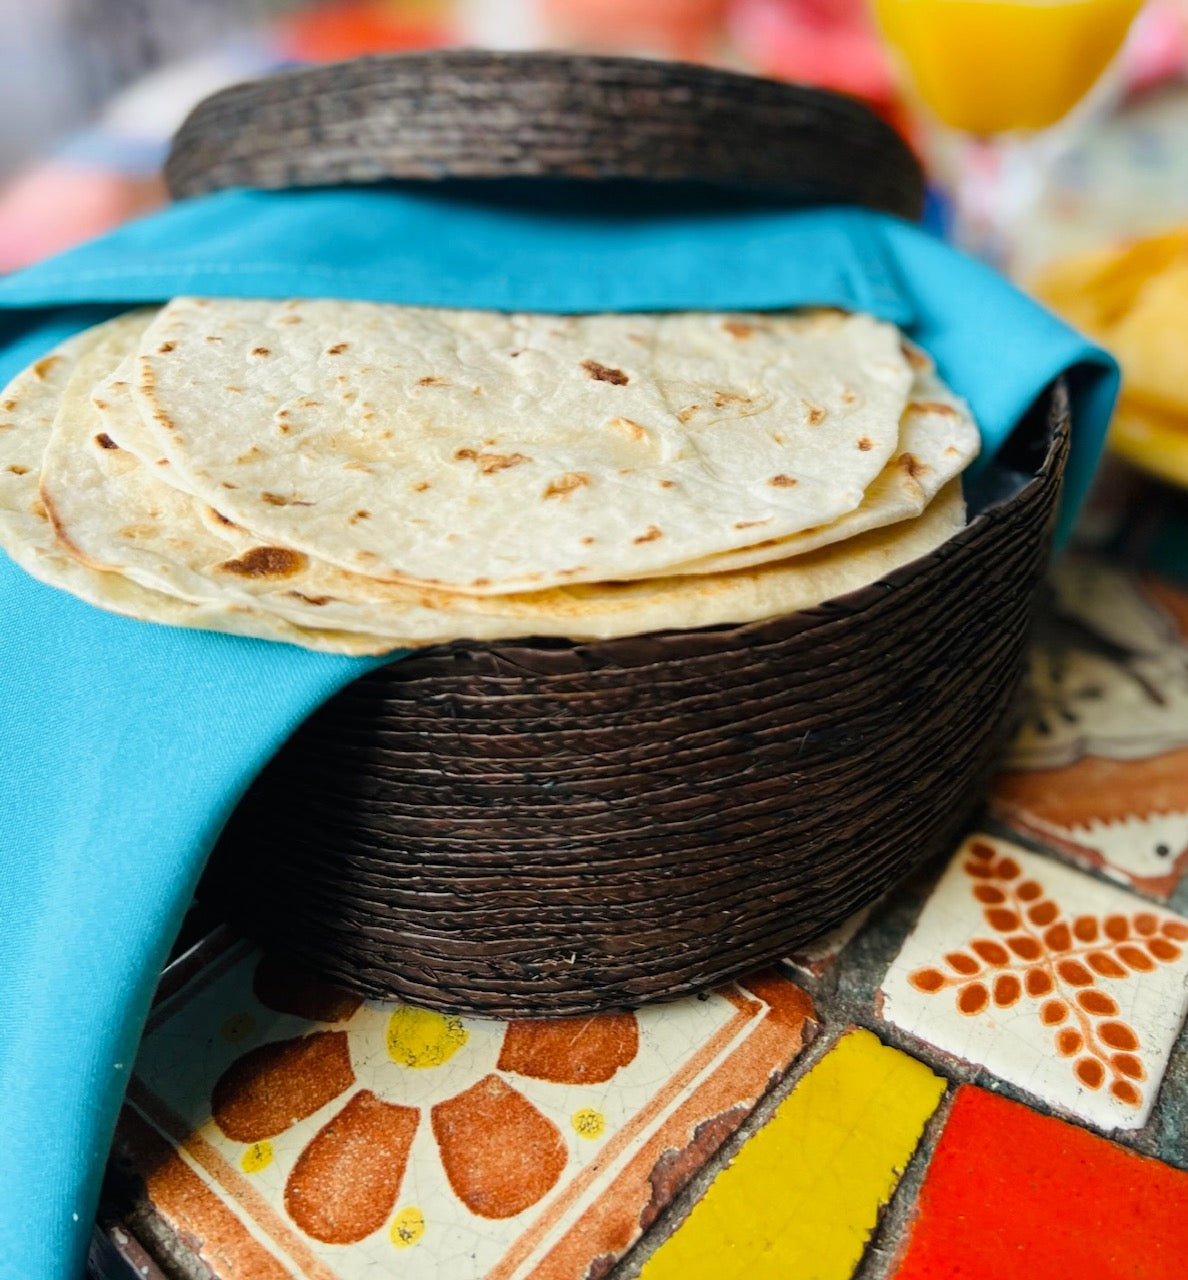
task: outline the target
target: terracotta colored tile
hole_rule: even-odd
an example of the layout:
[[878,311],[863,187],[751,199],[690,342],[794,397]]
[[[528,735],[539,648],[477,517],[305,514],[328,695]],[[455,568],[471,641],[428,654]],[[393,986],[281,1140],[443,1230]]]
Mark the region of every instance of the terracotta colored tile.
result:
[[1075,870],[991,837],[973,836],[962,846],[933,892],[883,982],[883,1014],[888,1020],[945,1052],[982,1065],[1041,1099],[1103,1128],[1139,1128],[1146,1122],[1188,1004],[1188,922]]
[[752,1137],[695,1206],[687,1219],[644,1265],[640,1280],[848,1280],[859,1261],[882,1206],[888,1201],[947,1085],[918,1061],[884,1045],[868,1030],[852,1030],[803,1078],[765,1127]]
[[1168,585],[1138,578],[1094,561],[1066,561],[1055,577],[1059,604],[1032,656],[1030,713],[1012,751],[1010,767],[998,780],[992,797],[995,814],[1015,829],[1148,893],[1167,899],[1188,865],[1188,595]]
[[1081,1129],[975,1087],[959,1088],[918,1199],[917,1214],[893,1280],[1182,1280],[1188,1272],[1188,1174],[1136,1154]]
[[155,1013],[137,1064],[121,1136],[149,1181],[152,1203],[181,1241],[199,1241],[200,1258],[219,1280],[252,1280],[271,1271],[313,1280],[345,1280],[397,1273],[411,1279],[576,1280],[617,1260],[728,1135],[800,1050],[812,1003],[793,983],[773,972],[698,999],[592,1019],[504,1024],[443,1015],[403,1005],[362,1004],[238,945],[217,958]]

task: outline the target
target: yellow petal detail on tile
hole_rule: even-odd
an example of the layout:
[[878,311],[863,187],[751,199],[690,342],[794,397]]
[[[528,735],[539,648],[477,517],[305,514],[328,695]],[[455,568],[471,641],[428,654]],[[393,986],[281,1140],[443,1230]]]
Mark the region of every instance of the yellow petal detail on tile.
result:
[[642,1280],[849,1280],[862,1256],[880,1208],[889,1199],[945,1089],[946,1082],[910,1056],[886,1046],[867,1030],[851,1030],[818,1062],[780,1106],[771,1120],[745,1144],[731,1165],[720,1174],[686,1220],[642,1268]]
[[260,1141],[253,1144],[246,1149],[241,1159],[241,1167],[245,1172],[250,1174],[258,1172],[269,1165],[273,1158],[273,1149],[271,1143],[267,1141]]
[[436,1067],[445,1063],[468,1041],[469,1035],[460,1018],[402,1005],[391,1015],[387,1030],[387,1045],[390,1058],[399,1065],[420,1069]]
[[399,1211],[393,1218],[389,1232],[390,1240],[397,1248],[404,1248],[416,1244],[424,1234],[426,1226],[422,1211],[413,1205]]
[[593,1108],[583,1108],[574,1113],[570,1120],[578,1136],[588,1139],[595,1139],[602,1136],[606,1127],[605,1117],[601,1112]]

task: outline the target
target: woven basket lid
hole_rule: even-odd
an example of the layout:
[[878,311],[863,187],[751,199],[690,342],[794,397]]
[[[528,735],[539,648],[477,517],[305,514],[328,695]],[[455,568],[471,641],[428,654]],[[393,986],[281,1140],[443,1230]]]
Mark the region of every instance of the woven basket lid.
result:
[[171,193],[179,199],[238,185],[266,189],[388,180],[551,178],[705,183],[741,187],[784,202],[857,204],[909,218],[920,216],[924,182],[916,158],[895,131],[858,101],[835,93],[702,66],[622,57],[445,50],[426,53],[382,55],[288,71],[220,91],[199,103],[178,131],[164,171]]

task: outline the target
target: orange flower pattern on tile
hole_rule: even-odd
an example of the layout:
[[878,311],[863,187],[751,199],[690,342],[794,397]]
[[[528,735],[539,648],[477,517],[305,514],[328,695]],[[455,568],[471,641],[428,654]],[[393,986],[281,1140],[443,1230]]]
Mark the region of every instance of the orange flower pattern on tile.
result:
[[[502,1077],[503,1072],[572,1086],[606,1082],[635,1059],[640,1043],[635,1015],[615,1014],[587,1018],[508,1023],[495,1070],[430,1109],[429,1122],[447,1180],[456,1197],[478,1218],[511,1218],[540,1201],[560,1179],[569,1155],[560,1129]],[[284,1206],[291,1220],[311,1238],[330,1244],[354,1244],[383,1227],[396,1205],[423,1109],[385,1101],[367,1088],[355,1088],[339,1111],[305,1144],[285,1183]],[[294,1038],[260,1045],[237,1058],[213,1085],[212,1117],[227,1138],[252,1145],[277,1135],[353,1089],[358,1083],[351,1059],[348,1029],[316,1030]],[[253,994],[268,1008],[323,1023],[349,1024],[364,1002],[330,985],[264,956],[254,973]],[[468,1036],[460,1021],[401,1005],[392,1016],[401,1022],[394,1061],[429,1069],[460,1051]],[[441,1022],[442,1043],[422,1045],[420,1039],[434,1020]]]
[[984,842],[973,841],[963,868],[994,936],[972,938],[965,949],[945,954],[943,967],[922,967],[907,976],[912,986],[927,995],[954,990],[956,1009],[970,1018],[993,1008],[1008,1009],[1026,998],[1035,1002],[1040,1023],[1053,1029],[1053,1042],[1058,1055],[1069,1059],[1076,1080],[1093,1091],[1104,1087],[1123,1104],[1138,1107],[1143,1100],[1141,1085],[1146,1079],[1139,1036],[1121,1016],[1117,1001],[1097,984],[1099,978],[1122,980],[1179,959],[1188,940],[1188,926],[1150,911],[1068,917],[1037,880],[1023,878],[1018,862]]

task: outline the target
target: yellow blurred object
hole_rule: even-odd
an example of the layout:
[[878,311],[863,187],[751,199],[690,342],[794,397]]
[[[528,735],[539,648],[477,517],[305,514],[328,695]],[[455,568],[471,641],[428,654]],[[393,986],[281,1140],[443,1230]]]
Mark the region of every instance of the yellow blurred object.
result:
[[1030,283],[1038,297],[1117,356],[1122,369],[1122,395],[1111,427],[1110,445],[1114,452],[1162,479],[1188,488],[1188,300],[1188,227],[1180,227],[1140,241],[1094,250],[1053,264]]
[[1162,413],[1138,402],[1124,398],[1119,404],[1112,423],[1109,442],[1112,451],[1135,465],[1168,482],[1188,489],[1188,420]]
[[885,36],[902,61],[918,96],[939,122],[980,137],[1018,130],[1040,130],[1058,122],[1088,93],[1120,49],[1143,0],[968,0],[874,0],[875,14]]

